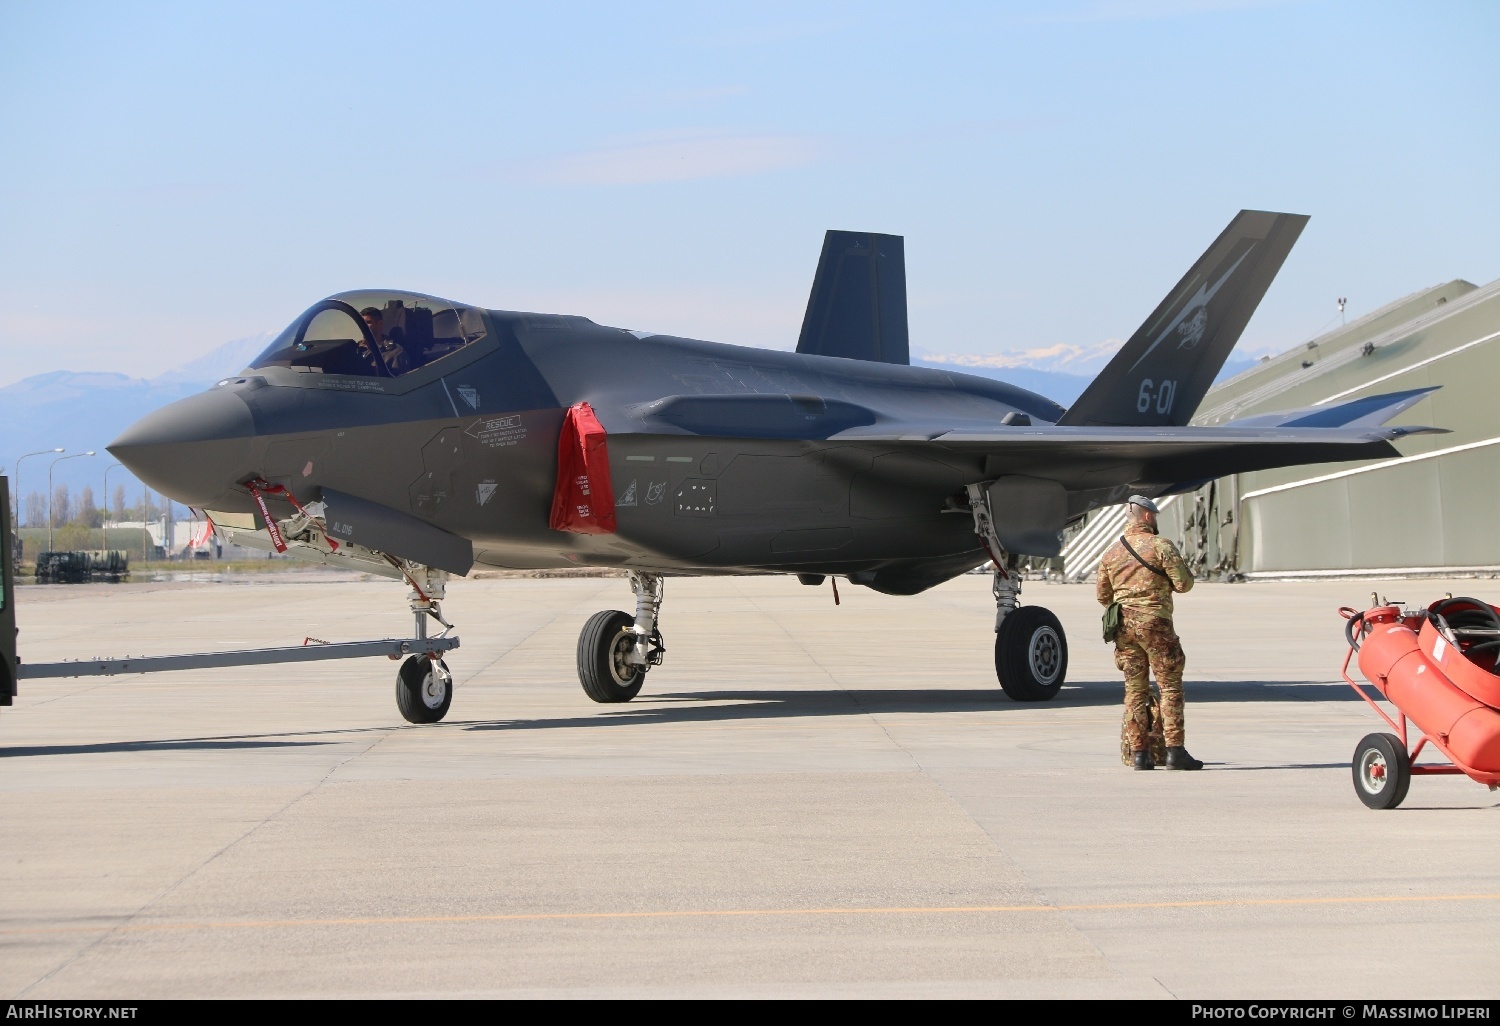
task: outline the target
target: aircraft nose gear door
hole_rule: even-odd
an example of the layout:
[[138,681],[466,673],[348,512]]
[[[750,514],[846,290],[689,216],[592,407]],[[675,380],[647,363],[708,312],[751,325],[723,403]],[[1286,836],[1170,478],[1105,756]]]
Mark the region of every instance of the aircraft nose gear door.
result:
[[967,490],[976,533],[992,557],[994,568],[993,592],[997,607],[994,656],[997,679],[1006,695],[1017,702],[1045,701],[1055,697],[1065,681],[1068,653],[1065,633],[1059,620],[1050,610],[1039,606],[1020,607],[1021,580],[1018,556],[1007,551],[998,537],[990,504],[993,492],[983,484],[971,484]]
[[657,622],[664,593],[664,581],[660,574],[631,571],[630,576],[636,599],[635,618],[620,610],[607,610],[596,613],[587,621],[579,637],[577,659],[579,679],[585,693],[595,702],[614,703],[630,701],[640,692],[647,670],[662,663],[665,647]]

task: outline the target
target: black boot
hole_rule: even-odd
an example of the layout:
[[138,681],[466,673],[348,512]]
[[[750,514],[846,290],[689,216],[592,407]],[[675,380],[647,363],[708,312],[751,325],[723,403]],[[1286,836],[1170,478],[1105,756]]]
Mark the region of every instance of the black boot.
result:
[[1166,757],[1166,768],[1170,770],[1200,770],[1204,764],[1201,760],[1196,759],[1189,754],[1184,746],[1173,746],[1167,748]]
[[1152,770],[1156,767],[1148,750],[1142,750],[1133,752],[1133,769],[1138,770]]

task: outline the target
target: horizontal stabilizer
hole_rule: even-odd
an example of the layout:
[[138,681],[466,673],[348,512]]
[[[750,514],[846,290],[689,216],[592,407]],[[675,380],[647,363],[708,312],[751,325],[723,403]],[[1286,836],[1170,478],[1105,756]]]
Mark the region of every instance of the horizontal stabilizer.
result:
[[[1336,405],[1318,405],[1292,410],[1257,415],[1228,422],[1224,426],[1237,427],[1361,428],[1379,426],[1418,403],[1441,386],[1433,386],[1399,392],[1365,397]],[[1436,428],[1405,428],[1404,433],[1433,433],[1447,430]]]
[[899,236],[830,230],[826,234],[796,351],[801,353],[906,365],[910,363],[903,238]]
[[1241,211],[1058,422],[1063,425],[1180,426],[1188,424],[1308,220],[1307,216],[1259,211]]

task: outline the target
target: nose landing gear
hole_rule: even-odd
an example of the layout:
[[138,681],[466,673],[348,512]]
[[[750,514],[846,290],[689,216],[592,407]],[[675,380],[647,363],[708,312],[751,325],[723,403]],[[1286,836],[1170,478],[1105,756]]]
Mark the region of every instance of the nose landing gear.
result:
[[577,668],[581,686],[591,700],[601,703],[629,702],[640,692],[647,670],[662,663],[665,647],[657,622],[664,593],[662,575],[632,571],[630,575],[636,598],[636,613],[633,618],[621,610],[607,610],[596,613],[586,622],[580,634],[577,651]]
[[[396,685],[397,709],[409,723],[428,724],[441,721],[449,710],[453,696],[453,676],[437,651],[408,656],[398,671]],[[407,564],[399,567],[411,587],[409,601],[414,617],[414,637],[420,641],[428,639],[427,622],[429,617],[438,621],[445,629],[436,637],[443,638],[453,627],[442,615],[439,604],[445,596],[448,573],[429,567]]]

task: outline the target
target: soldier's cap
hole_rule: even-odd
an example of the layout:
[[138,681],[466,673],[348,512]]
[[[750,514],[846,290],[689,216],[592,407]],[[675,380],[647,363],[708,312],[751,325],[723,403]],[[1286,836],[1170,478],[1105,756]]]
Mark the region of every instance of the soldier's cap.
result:
[[1139,506],[1153,513],[1159,513],[1159,508],[1152,500],[1142,495],[1137,494],[1129,497],[1128,504]]

